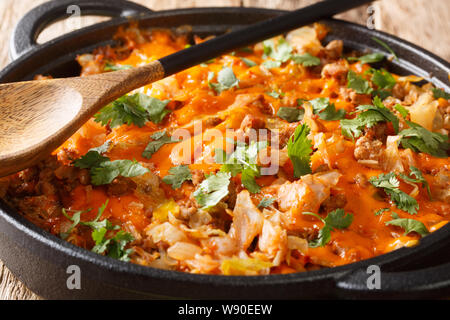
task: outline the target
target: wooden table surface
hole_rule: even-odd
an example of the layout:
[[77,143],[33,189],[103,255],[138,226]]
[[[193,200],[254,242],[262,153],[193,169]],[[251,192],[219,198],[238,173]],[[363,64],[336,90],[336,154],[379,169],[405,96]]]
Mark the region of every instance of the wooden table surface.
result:
[[[373,25],[375,29],[394,34],[427,49],[448,61],[450,60],[450,1],[446,0],[382,0],[373,3],[370,7],[367,5],[338,16],[339,18],[365,25]],[[316,2],[316,0],[171,0],[133,0],[155,10],[192,7],[223,6],[263,7],[267,8],[294,9]],[[0,0],[0,43],[4,44],[0,49],[0,69],[9,63],[8,52],[8,44],[10,35],[14,26],[23,15],[31,8],[48,0]],[[21,299],[41,299],[29,290],[16,278],[8,270],[0,260],[0,299],[16,300]],[[76,26],[85,26],[99,21],[105,18],[86,17],[70,22],[65,21],[56,23],[43,32],[38,40],[42,42],[71,30]]]

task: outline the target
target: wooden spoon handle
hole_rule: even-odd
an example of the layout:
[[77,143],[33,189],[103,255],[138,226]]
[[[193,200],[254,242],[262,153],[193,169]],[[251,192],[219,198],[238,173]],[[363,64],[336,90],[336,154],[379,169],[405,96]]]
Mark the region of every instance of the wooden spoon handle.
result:
[[160,62],[157,60],[141,67],[118,71],[92,75],[86,77],[61,79],[61,85],[70,87],[80,92],[83,97],[83,102],[82,113],[86,113],[87,119],[97,112],[100,108],[135,89],[162,79],[166,76],[164,69]]
[[166,76],[173,74],[209,60],[227,52],[241,48],[283,33],[312,23],[320,20],[362,5],[374,0],[327,0],[281,15],[217,37],[205,42],[196,45],[160,59],[162,65],[165,71]]

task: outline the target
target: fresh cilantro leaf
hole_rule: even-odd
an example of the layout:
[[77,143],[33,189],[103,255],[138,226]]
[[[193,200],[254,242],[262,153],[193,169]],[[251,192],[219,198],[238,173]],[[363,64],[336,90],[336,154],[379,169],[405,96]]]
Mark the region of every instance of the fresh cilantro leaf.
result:
[[182,165],[174,167],[173,167],[169,169],[169,171],[170,175],[166,175],[162,180],[164,183],[172,185],[172,188],[175,189],[180,188],[183,183],[184,182],[188,180],[192,180],[192,174],[187,165]]
[[398,60],[398,57],[394,51],[383,41],[375,37],[372,37],[371,39],[376,42],[384,48],[394,56],[394,58]]
[[149,170],[141,165],[137,161],[127,160],[117,160],[113,161],[106,161],[99,164],[98,166],[91,168],[91,181],[93,185],[102,185],[111,183],[115,178],[119,176],[128,177],[133,177],[137,176],[142,175],[148,172]]
[[158,99],[142,94],[138,94],[136,98],[138,103],[145,108],[148,114],[147,116],[152,123],[158,124],[162,122],[165,116],[171,112],[171,111],[165,108],[170,101],[171,100],[164,100],[162,101]]
[[319,58],[312,55],[308,53],[304,53],[306,54],[299,55],[297,54],[292,56],[292,60],[297,64],[301,64],[305,67],[309,67],[316,66],[320,65],[321,62]]
[[99,220],[106,208],[110,200],[106,200],[106,201],[98,210],[97,216],[91,221],[84,222],[80,222],[80,224],[91,227],[93,229],[101,228],[104,227],[109,229],[107,230],[114,230],[120,228],[117,226],[112,226],[109,221],[105,219],[106,220],[99,221]]
[[247,58],[241,57],[241,59],[248,67],[252,67],[257,65],[257,63]]
[[291,123],[300,121],[303,119],[305,111],[302,109],[290,107],[280,107],[277,113],[277,116],[284,120],[285,120]]
[[62,209],[62,214],[69,220],[73,223],[72,224],[68,229],[67,231],[63,233],[63,232],[60,233],[60,237],[63,239],[67,239],[67,238],[75,227],[80,223],[81,219],[81,214],[85,213],[90,211],[92,209],[75,211],[72,216],[69,216],[65,208]]
[[372,53],[359,57],[348,57],[347,59],[350,61],[359,61],[364,64],[367,64],[379,62],[383,60],[385,56],[381,53]]
[[[358,137],[362,135],[363,131],[362,131],[365,126],[365,122],[363,118],[359,118],[357,117],[353,119],[344,119],[340,121],[341,131],[344,136],[353,140]],[[381,117],[377,115],[376,117],[376,121],[382,121]]]
[[344,229],[349,227],[353,221],[353,215],[351,214],[345,214],[344,209],[340,208],[329,213],[325,219],[324,218],[325,223],[329,225],[333,228],[340,229]]
[[409,114],[409,112],[406,108],[399,104],[396,104],[394,107],[401,115],[405,120]]
[[97,147],[93,148],[92,148],[88,151],[95,151],[99,153],[100,154],[105,153],[109,150],[111,143],[110,139],[109,141],[108,139],[105,143]]
[[418,203],[415,199],[399,189],[400,182],[393,172],[386,174],[381,174],[377,177],[372,177],[368,180],[372,185],[378,188],[382,188],[386,194],[390,196],[391,200],[395,203],[398,208],[407,212],[411,214],[416,214],[419,207]]
[[170,137],[167,135],[165,130],[161,131],[153,134],[151,137],[153,140],[148,143],[141,156],[147,159],[150,159],[153,154],[159,150],[162,146],[166,144],[175,143],[179,142],[179,140],[174,140]]
[[268,198],[264,197],[259,203],[257,207],[260,208],[265,208],[270,206],[274,203],[276,199],[272,197],[270,198]]
[[416,232],[423,237],[429,234],[429,232],[425,225],[421,222],[417,220],[413,219],[410,219],[399,218],[392,220],[385,223],[387,225],[391,225],[400,227],[404,229],[405,231],[404,235],[406,235],[412,232]]
[[433,156],[443,158],[447,158],[450,147],[447,136],[443,134],[432,132],[424,128],[418,124],[408,121],[406,121],[409,126],[409,128],[403,130],[398,134],[402,136],[401,143],[403,148],[407,148],[411,149],[416,152],[420,152],[427,153]]
[[361,94],[370,94],[373,90],[370,86],[369,82],[366,80],[361,76],[357,74],[352,70],[349,70],[348,74],[347,75],[347,81],[348,79],[347,87],[353,89],[356,93]]
[[284,38],[280,38],[276,47],[275,46],[274,42],[271,40],[267,40],[263,42],[263,46],[265,55],[270,57],[277,61],[282,62],[280,63],[285,62],[291,58],[292,48],[289,44]]
[[108,240],[107,251],[107,256],[112,258],[127,262],[130,260],[129,255],[134,251],[131,249],[125,249],[126,245],[134,240],[134,237],[129,233],[127,233],[122,230],[119,230],[114,237]]
[[94,116],[96,122],[100,122],[103,126],[107,124],[112,128],[125,124],[129,125],[133,124],[142,127],[148,119],[155,123],[160,123],[167,114],[171,111],[164,108],[169,101],[161,101],[159,100],[140,93],[137,93],[133,95],[126,95],[111,103],[102,109]]
[[294,169],[294,176],[299,177],[311,173],[311,167],[310,165],[311,161],[312,145],[311,141],[307,137],[311,129],[305,124],[297,126],[293,136],[289,139],[287,148],[288,152],[288,155],[292,162]]
[[284,38],[280,38],[276,47],[273,40],[267,40],[263,42],[264,54],[264,58],[270,57],[274,60],[266,60],[262,65],[269,69],[273,68],[280,67],[282,63],[287,61],[291,58],[292,48],[289,44]]
[[394,219],[398,219],[399,217],[399,216],[396,212],[392,212],[391,217]]
[[[219,95],[222,91],[231,89],[233,87],[237,87],[239,82],[239,81],[236,77],[231,67],[225,67],[220,71],[218,73],[217,79],[218,83],[213,83],[211,82],[212,78],[208,77],[209,81],[209,86],[215,90]],[[213,76],[215,75],[212,72]]]
[[103,126],[108,124],[112,128],[125,124],[129,125],[134,124],[140,127],[144,125],[147,119],[147,114],[145,109],[141,106],[136,104],[130,96],[123,96],[100,110],[94,117],[96,122],[100,122]]
[[409,177],[402,173],[401,172],[399,176],[404,180],[414,183],[421,183],[423,188],[426,188],[430,200],[432,199],[431,192],[429,185],[427,181],[423,176],[422,172],[417,168],[413,166],[410,167],[410,172]]
[[377,216],[378,216],[384,213],[385,212],[389,211],[391,209],[387,208],[382,208],[378,210],[374,213],[376,217]]
[[262,42],[263,46],[263,49],[264,53],[263,58],[265,58],[270,57],[275,50],[276,50],[275,45],[276,44],[272,41],[274,40],[266,40]]
[[384,90],[389,90],[393,88],[396,83],[396,81],[392,74],[390,73],[386,70],[382,68],[381,70],[373,69],[371,80],[374,84],[378,86],[379,89]]
[[109,257],[123,261],[129,261],[129,255],[134,251],[131,249],[125,249],[125,247],[128,243],[133,241],[134,239],[132,235],[121,230],[116,233],[113,237],[108,239],[104,236],[107,234],[107,228],[102,228],[96,229],[92,232],[92,237],[96,244],[93,248],[92,251],[96,253],[106,255]]
[[75,160],[73,163],[74,166],[83,169],[90,169],[90,168],[99,166],[102,163],[106,161],[107,161],[111,160],[107,157],[102,156],[99,152],[91,150],[79,159]]
[[450,94],[445,92],[444,90],[437,88],[432,88],[433,96],[436,100],[437,99],[441,98],[446,100],[450,100]]
[[399,129],[399,120],[389,109],[385,107],[381,100],[377,95],[373,100],[374,107],[363,106],[360,110],[373,110],[381,114],[385,120],[385,121],[389,123],[389,122],[392,123],[395,133],[398,133]]
[[113,71],[126,70],[131,69],[134,67],[130,65],[115,65],[109,62],[108,62],[105,64],[104,71]]
[[319,231],[318,238],[314,239],[315,240],[309,242],[309,247],[322,247],[326,245],[331,239],[331,232],[337,229],[344,229],[349,227],[353,221],[353,215],[345,213],[344,209],[340,208],[329,213],[325,219],[314,213],[308,212],[303,212],[304,215],[310,215],[314,216],[324,223],[323,228]]
[[399,127],[399,120],[389,109],[384,106],[379,97],[375,97],[373,100],[373,105],[362,105],[356,108],[357,110],[362,111],[356,118],[352,119],[344,119],[340,122],[342,134],[347,137],[353,140],[355,138],[359,137],[362,133],[364,128],[366,127],[370,128],[379,122],[391,122],[397,134]]
[[202,181],[197,190],[193,193],[194,197],[201,208],[203,210],[211,208],[217,205],[224,197],[228,195],[229,190],[228,189],[230,182],[231,174],[228,172],[218,172],[216,175],[212,174],[207,176],[205,180]]
[[259,176],[260,176],[260,174],[259,170],[255,171],[249,168],[245,168],[242,172],[241,177],[241,181],[243,185],[249,192],[254,193],[259,193],[261,189],[261,188],[256,182],[255,178]]
[[319,115],[320,118],[324,120],[337,120],[342,119],[345,117],[345,113],[346,113],[344,109],[336,110],[335,105],[330,103],[329,98],[317,98],[315,99],[310,101],[311,104],[313,108],[314,113]]
[[277,68],[281,66],[281,62],[279,61],[269,60],[267,60],[263,62],[262,65],[268,69]]
[[260,190],[260,186],[256,183],[255,178],[260,176],[260,169],[257,163],[257,158],[258,152],[267,146],[267,141],[253,142],[248,146],[244,143],[238,143],[238,144],[234,152],[227,158],[223,150],[220,154],[220,150],[216,150],[216,156],[218,155],[225,159],[221,168],[221,172],[229,172],[234,176],[241,172],[241,179],[242,183],[246,189],[253,193],[258,193]]
[[392,91],[391,90],[387,90],[377,89],[372,91],[372,95],[375,97],[379,97],[382,101],[383,100],[392,95]]
[[98,214],[94,220],[85,222],[80,221],[80,215],[85,212],[92,210],[90,209],[83,211],[76,211],[72,217],[68,216],[65,209],[62,210],[63,214],[73,223],[68,232],[60,235],[63,239],[67,237],[73,229],[78,224],[90,227],[93,230],[91,236],[95,243],[95,245],[92,249],[93,252],[100,254],[105,254],[110,257],[124,261],[129,261],[129,255],[132,251],[132,249],[125,250],[125,246],[134,239],[129,233],[125,233],[122,229],[111,238],[107,239],[106,236],[108,231],[112,231],[120,229],[120,227],[111,223],[111,222],[106,219],[99,221],[100,218],[108,204],[108,199],[98,210]]

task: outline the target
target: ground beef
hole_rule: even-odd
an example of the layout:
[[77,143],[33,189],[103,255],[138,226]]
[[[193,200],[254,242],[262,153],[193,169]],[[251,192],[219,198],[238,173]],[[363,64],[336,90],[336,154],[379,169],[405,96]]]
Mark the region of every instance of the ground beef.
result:
[[397,83],[398,84],[395,84],[392,90],[392,93],[395,98],[402,100],[405,98],[406,94],[406,92],[404,88],[401,84]]
[[369,184],[367,177],[363,174],[361,173],[357,173],[354,178],[355,183],[359,186],[364,188],[368,186]]
[[348,65],[344,64],[340,62],[333,62],[335,63],[330,63],[325,65],[322,70],[322,76],[328,78],[334,78],[340,83],[345,83],[348,71]]
[[193,170],[191,171],[192,175],[192,182],[194,186],[198,186],[205,178],[205,176],[202,170]]
[[382,148],[383,144],[380,140],[376,139],[370,139],[366,134],[356,141],[354,155],[357,160],[379,160],[383,152]]
[[180,215],[182,219],[188,220],[196,211],[197,213],[198,208],[196,200],[194,198],[190,197],[190,198],[177,201],[177,203],[180,209]]
[[107,192],[109,196],[122,196],[126,194],[128,194],[132,192],[136,189],[137,185],[134,181],[129,178],[119,176],[119,177],[115,178],[107,187]]
[[264,119],[260,118],[257,117],[251,114],[247,114],[249,115],[246,115],[241,123],[240,128],[243,132],[246,132],[250,129],[261,129],[265,128],[265,123]]
[[439,109],[441,113],[443,121],[443,128],[449,130],[450,130],[450,106],[447,106],[447,107]]
[[343,49],[343,41],[341,40],[334,40],[332,41],[326,45],[325,50],[324,50],[326,58],[330,60],[335,60],[339,59],[342,55]]
[[346,205],[347,201],[345,194],[338,194],[334,195],[330,195],[321,205],[320,210],[325,213],[328,213],[335,210],[339,208],[343,208]]
[[234,209],[235,203],[236,205],[237,194],[237,190],[235,182],[232,180],[230,180],[230,183],[228,188],[229,192],[227,196],[227,197],[224,198],[224,200],[230,209]]
[[280,149],[284,148],[287,144],[289,139],[293,134],[298,124],[297,122],[294,122],[280,128],[278,133],[279,145],[279,149]]

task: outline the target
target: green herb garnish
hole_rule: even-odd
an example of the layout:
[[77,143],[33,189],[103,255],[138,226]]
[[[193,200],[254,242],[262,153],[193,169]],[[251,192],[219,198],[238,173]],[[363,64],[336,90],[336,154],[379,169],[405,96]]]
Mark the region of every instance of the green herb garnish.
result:
[[399,120],[389,109],[384,106],[379,97],[375,97],[373,100],[373,105],[362,105],[356,108],[357,110],[362,111],[356,118],[352,119],[344,119],[340,121],[341,126],[341,130],[343,135],[353,140],[361,135],[365,127],[369,128],[373,126],[379,122],[391,122],[393,126],[396,133],[398,132],[399,128]]
[[449,100],[450,98],[450,94],[445,92],[444,90],[437,88],[432,88],[433,96],[436,99],[443,98],[441,99]]
[[305,111],[302,109],[291,107],[280,107],[277,113],[277,116],[284,120],[285,120],[291,123],[300,121],[303,119]]
[[228,195],[228,187],[230,183],[231,174],[228,172],[219,172],[216,174],[207,175],[205,181],[204,179],[198,188],[193,194],[194,197],[201,208],[203,210],[211,208],[217,205],[224,197]]
[[399,189],[400,183],[395,174],[391,172],[387,174],[381,174],[377,177],[370,177],[369,182],[374,186],[383,189],[386,194],[390,196],[391,200],[395,203],[398,208],[407,212],[411,214],[416,214],[419,207],[418,203],[415,199]]
[[307,137],[311,129],[305,124],[297,126],[293,136],[289,139],[287,147],[288,155],[292,162],[294,169],[294,176],[299,177],[311,173],[311,161],[312,145],[311,141]]
[[348,84],[347,82],[347,87],[353,89],[356,93],[361,94],[368,94],[372,93],[373,89],[370,86],[369,81],[368,81],[361,76],[356,73],[352,70],[349,70],[347,76]]
[[274,203],[276,199],[271,197],[272,198],[266,198],[266,197],[262,199],[259,203],[257,207],[260,208],[265,208],[270,206]]
[[252,141],[249,146],[239,141],[235,150],[231,155],[227,156],[224,150],[216,149],[216,163],[222,163],[221,172],[230,172],[234,176],[241,172],[241,180],[244,187],[252,193],[256,193],[260,192],[260,186],[256,183],[255,178],[260,176],[260,169],[257,163],[257,156],[259,151],[267,147],[267,141],[256,142]]
[[169,101],[169,100],[162,101],[158,99],[139,93],[131,95],[126,95],[113,102],[102,109],[94,116],[96,122],[99,122],[103,125],[108,125],[112,128],[125,124],[129,125],[133,124],[140,127],[144,126],[145,122],[149,120],[157,124],[161,122],[167,114],[171,112],[171,111],[165,108]]
[[409,128],[403,130],[398,134],[402,137],[401,141],[401,145],[405,148],[409,148],[416,152],[420,152],[427,153],[433,156],[443,158],[447,158],[450,147],[447,136],[443,134],[432,132],[424,128],[418,124],[408,121],[406,121],[409,126]]
[[142,154],[142,157],[149,159],[150,159],[153,154],[159,150],[162,146],[166,144],[175,143],[179,142],[179,140],[174,140],[166,134],[166,130],[155,133],[151,136],[152,140],[147,145]]
[[169,169],[169,175],[166,175],[162,180],[164,183],[172,185],[172,188],[175,189],[180,188],[184,181],[192,180],[192,174],[187,165],[181,165],[179,166],[173,167]]
[[301,64],[305,67],[309,67],[316,66],[320,65],[321,62],[319,58],[312,55],[308,53],[304,53],[306,54],[298,55],[299,54],[295,55],[292,56],[292,60],[297,64]]
[[336,110],[335,105],[331,103],[330,104],[329,98],[317,98],[315,99],[310,101],[311,104],[313,108],[314,113],[319,115],[320,118],[324,120],[339,120],[345,118],[345,114],[346,114],[345,110],[343,109]]
[[359,57],[348,57],[347,59],[350,61],[359,61],[364,64],[367,64],[379,62],[383,60],[385,56],[381,53],[372,53]]
[[215,73],[211,72],[208,77],[209,82],[209,86],[213,89],[219,94],[223,91],[228,90],[234,87],[238,87],[239,81],[236,77],[231,67],[225,67],[220,71],[218,72],[217,79],[217,83],[210,82],[214,76],[214,74]]
[[349,227],[353,221],[353,215],[345,213],[344,209],[340,208],[328,213],[327,218],[323,218],[317,214],[309,212],[303,212],[304,215],[311,215],[317,218],[325,224],[319,232],[318,238],[313,240],[309,242],[309,246],[313,248],[318,247],[322,247],[326,245],[331,239],[331,232],[335,231],[335,229],[344,229]]
[[429,234],[429,232],[425,225],[421,222],[417,220],[413,219],[411,219],[397,218],[392,220],[385,223],[387,225],[391,225],[400,227],[404,229],[405,231],[404,235],[406,235],[412,232],[416,232],[423,237]]
[[394,58],[398,60],[398,57],[394,51],[383,41],[375,37],[372,37],[371,39],[376,42],[384,48],[394,56]]

